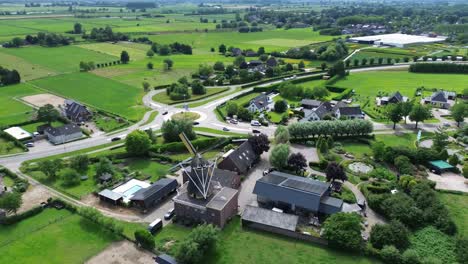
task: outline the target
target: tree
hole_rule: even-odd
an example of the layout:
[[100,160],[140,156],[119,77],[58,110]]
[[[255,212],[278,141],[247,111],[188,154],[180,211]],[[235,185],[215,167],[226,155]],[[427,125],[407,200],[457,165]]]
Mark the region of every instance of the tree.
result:
[[161,129],[162,135],[166,143],[180,141],[179,134],[183,132],[190,139],[195,139],[196,135],[194,131],[193,130],[193,123],[191,120],[181,119],[176,120],[172,119],[167,121],[163,122]]
[[146,54],[148,58],[149,56],[151,59],[154,55],[154,52],[151,48],[150,50],[148,50]]
[[399,251],[395,246],[391,245],[392,246],[384,246],[380,253],[381,258],[382,258],[385,263],[394,264],[402,263],[401,262],[401,256]]
[[381,141],[376,141],[378,142],[374,142],[371,144],[371,148],[373,155],[374,159],[377,161],[382,161],[384,160],[385,150],[385,143]]
[[138,130],[134,130],[126,137],[125,146],[128,153],[139,156],[142,155],[146,155],[151,146],[151,141],[148,135],[144,131]]
[[17,210],[21,207],[22,203],[22,200],[21,193],[15,192],[7,192],[1,197],[0,198],[0,208],[1,208],[10,213],[15,213],[16,215]]
[[243,120],[244,121],[248,121],[252,120],[253,116],[253,115],[250,111],[243,107],[239,107],[237,115],[239,119]]
[[274,111],[278,113],[282,113],[286,111],[288,107],[287,101],[285,100],[279,100],[275,102],[274,107]]
[[393,128],[395,131],[396,125],[397,123],[401,121],[402,117],[401,104],[388,104],[386,108],[386,114],[389,120],[391,120],[393,123]]
[[150,87],[150,84],[147,82],[145,80],[142,84],[143,90],[146,92],[148,92]]
[[76,23],[75,22],[74,27],[73,33],[76,34],[81,34],[83,33],[82,26],[80,23]]
[[239,107],[237,103],[231,100],[226,102],[226,111],[228,116],[230,116],[237,115]]
[[354,67],[357,67],[359,64],[359,60],[358,59],[354,59],[353,62]]
[[185,240],[180,243],[180,244],[177,251],[176,252],[175,257],[179,263],[191,263],[195,264],[200,263],[203,258],[203,254],[204,253],[199,250],[199,244],[191,240]]
[[327,218],[323,225],[323,237],[329,241],[329,245],[335,248],[340,249],[345,249],[349,250],[354,251],[361,249],[362,242],[361,231],[363,228],[361,224],[361,216],[355,213],[336,213]]
[[59,177],[62,181],[62,184],[65,186],[74,186],[80,183],[80,176],[77,171],[71,168],[64,168],[58,172]]
[[322,71],[323,71],[327,68],[327,64],[324,62],[320,64],[322,65],[320,66]]
[[468,162],[464,162],[463,168],[462,169],[462,173],[465,178],[468,178]]
[[312,97],[315,99],[316,99],[320,100],[326,98],[329,94],[329,90],[324,87],[319,86],[317,87],[312,88],[311,93]]
[[298,153],[294,153],[290,155],[287,162],[289,167],[294,169],[296,173],[296,174],[301,171],[305,169],[307,166],[307,161],[303,154],[299,152]]
[[290,138],[288,129],[286,128],[288,127],[283,126],[279,125],[281,126],[278,126],[274,133],[275,141],[276,144],[284,144],[288,143]]
[[457,259],[459,263],[468,263],[468,239],[465,235],[465,237],[459,237],[456,239],[455,246],[455,252]]
[[342,60],[341,60],[336,63],[328,70],[328,74],[331,76],[339,75],[340,76],[344,76],[346,74],[345,67],[345,66]]
[[402,102],[401,105],[401,113],[404,119],[406,125],[407,122],[407,116],[410,114],[413,107],[413,103],[410,101],[406,101],[408,102]]
[[148,62],[146,66],[147,66],[147,69],[152,70],[154,68],[154,64],[152,62]]
[[38,163],[38,169],[45,174],[48,179],[52,181],[55,180],[57,173],[63,166],[62,161],[59,159],[56,159],[52,160],[46,160]]
[[233,64],[238,67],[243,63],[245,62],[245,57],[243,56],[237,56],[234,60]]
[[147,230],[142,229],[134,232],[135,239],[138,244],[141,245],[142,248],[152,251],[153,250],[155,246],[155,242],[153,237],[151,233]]
[[203,258],[206,253],[214,248],[217,241],[218,237],[219,230],[211,225],[201,225],[192,230],[192,231],[185,240],[181,243],[176,252],[175,256],[177,260],[181,263],[201,263]]
[[38,109],[37,114],[37,119],[40,121],[46,122],[50,125],[53,122],[57,120],[60,116],[60,114],[58,110],[54,108],[54,106],[50,104],[46,104]]
[[259,47],[257,53],[258,55],[262,55],[265,54],[265,48],[263,47]]
[[167,70],[171,70],[173,66],[174,63],[171,59],[167,58],[166,60],[165,58],[163,62],[167,65]]
[[225,54],[226,52],[226,46],[223,44],[221,44],[218,49],[219,53]]
[[289,145],[285,144],[277,144],[273,149],[270,155],[270,163],[275,167],[279,169],[284,169],[287,165],[288,157],[290,152],[289,147]]
[[434,133],[433,140],[433,144],[432,148],[433,148],[438,152],[440,152],[446,148],[448,144],[448,137],[447,133],[444,132],[439,130]]
[[159,45],[158,51],[159,55],[163,56],[167,56],[167,55],[171,54],[171,48],[167,45],[161,45],[160,47]]
[[220,61],[218,61],[213,65],[213,69],[216,71],[224,71],[225,69],[224,63]]
[[268,152],[270,147],[270,143],[267,136],[264,134],[262,133],[256,136],[254,135],[249,137],[248,140],[253,150],[257,156],[259,156],[265,152]]
[[468,108],[465,103],[456,103],[451,109],[451,115],[453,118],[457,123],[457,127],[461,126],[460,125],[460,123],[464,121],[464,118],[468,116]]
[[409,115],[410,120],[416,122],[415,127],[415,129],[417,129],[418,123],[430,118],[431,117],[431,113],[429,108],[425,106],[419,104],[415,104],[417,105],[414,105]]
[[342,165],[340,165],[337,163],[333,161],[331,162],[329,162],[326,169],[325,170],[327,181],[331,181],[340,180],[343,182],[347,180],[347,176],[345,171]]
[[409,249],[405,251],[404,251],[402,255],[402,263],[405,264],[419,264],[420,262],[418,252],[413,249]]
[[86,172],[88,168],[89,164],[89,159],[87,155],[79,155],[70,158],[70,167],[75,170],[81,172]]
[[130,57],[127,51],[123,50],[125,51],[122,51],[120,57],[120,61],[125,64],[126,64],[130,61]]
[[455,154],[453,154],[453,155],[449,157],[448,162],[451,165],[455,167],[456,166],[459,164],[459,159],[457,155]]
[[98,160],[100,161],[95,165],[95,170],[97,178],[98,177],[104,174],[108,173],[112,175],[114,174],[114,168],[110,160],[104,157],[102,157]]
[[192,94],[197,95],[201,95],[206,94],[206,89],[202,84],[200,81],[196,80],[192,82],[191,87],[192,90]]
[[396,220],[392,220],[389,224],[378,224],[373,226],[370,233],[370,241],[373,247],[378,249],[382,249],[385,245],[391,245],[396,247],[400,249],[406,249],[409,245],[409,232],[407,228],[400,222]]
[[305,68],[305,64],[304,61],[301,60],[298,64],[298,68],[300,69],[304,69]]
[[399,173],[402,174],[411,175],[413,172],[413,166],[410,160],[407,156],[401,155],[399,156],[397,156],[394,160],[395,167],[397,168]]

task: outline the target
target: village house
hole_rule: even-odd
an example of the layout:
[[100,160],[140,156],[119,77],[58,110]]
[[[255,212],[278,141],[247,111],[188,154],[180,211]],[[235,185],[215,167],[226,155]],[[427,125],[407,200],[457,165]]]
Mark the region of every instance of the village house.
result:
[[65,143],[79,139],[83,136],[83,134],[79,126],[78,126],[74,124],[66,124],[64,125],[59,127],[53,128],[55,127],[49,127],[44,130],[44,134],[48,137],[48,139],[51,143],[56,145]]
[[243,142],[237,149],[232,149],[227,152],[222,156],[222,160],[218,164],[218,168],[221,169],[231,171],[237,174],[246,174],[253,166],[258,160],[259,157],[255,153],[252,148],[251,144],[247,141]]
[[388,97],[385,97],[377,98],[377,105],[383,105],[400,103],[408,101],[408,97],[403,96],[399,91],[395,92],[395,93]]
[[268,110],[268,105],[271,101],[271,100],[267,94],[263,93],[251,100],[247,108],[250,112],[260,112]]
[[90,120],[92,116],[92,114],[87,108],[87,107],[73,100],[66,100],[64,106],[63,111],[63,115],[67,118],[73,122],[78,123],[85,122]]
[[456,93],[452,92],[443,91],[439,91],[434,93],[429,97],[427,97],[423,99],[424,104],[429,104],[435,107],[439,108],[446,109],[450,108],[450,104],[449,100],[454,100],[456,97]]

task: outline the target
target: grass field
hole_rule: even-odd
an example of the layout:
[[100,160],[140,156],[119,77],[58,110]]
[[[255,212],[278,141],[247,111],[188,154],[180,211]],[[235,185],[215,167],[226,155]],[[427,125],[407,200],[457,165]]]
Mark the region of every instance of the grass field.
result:
[[[192,94],[190,89],[189,88],[189,93],[192,97],[186,99],[189,100],[197,100],[206,98],[223,92],[228,90],[230,88],[226,88],[222,87],[224,88],[212,88],[206,89],[206,94],[200,95],[194,95]],[[171,99],[169,95],[168,95],[164,92],[156,94],[152,99],[154,101],[166,104],[182,103],[186,100],[179,100],[175,101]]]
[[43,89],[53,92],[65,97],[75,99],[96,108],[104,110],[124,117],[130,120],[136,121],[141,119],[146,109],[142,105],[141,99],[144,90],[105,78],[100,77],[89,73],[73,73],[71,74],[66,74],[43,79],[35,80],[32,83]]
[[12,142],[0,137],[0,155],[7,155],[19,153],[24,152],[24,150],[15,146]]
[[438,193],[439,197],[448,209],[453,220],[454,220],[458,230],[458,233],[464,236],[468,236],[468,195],[459,194],[443,193]]
[[353,87],[358,95],[366,97],[369,96],[372,101],[379,91],[390,94],[399,91],[404,95],[413,98],[417,87],[434,88],[443,89],[451,91],[462,92],[464,88],[468,88],[468,76],[460,74],[434,74],[412,73],[404,71],[372,71],[370,72],[354,73],[337,82],[335,85],[341,87]]
[[99,226],[81,217],[66,210],[47,209],[41,213],[15,224],[0,228],[0,263],[8,263],[12,264],[21,263],[55,263],[59,264],[64,263],[82,263],[105,248],[112,242],[118,240],[113,234],[105,231]]
[[39,91],[33,87],[27,84],[23,83],[22,84],[7,86],[0,88],[0,125],[4,125],[15,124],[27,121],[31,119],[33,114],[34,110],[33,108],[21,102],[22,101],[14,100],[22,97],[39,93]]
[[79,61],[92,61],[96,63],[105,62],[109,62],[117,60],[119,58],[109,55],[100,53],[71,45],[71,46],[56,47],[50,48],[37,46],[18,48],[0,49],[0,53],[8,54],[19,58],[32,64],[39,65],[48,69],[50,69],[58,73],[74,72],[79,71]]
[[20,74],[22,81],[26,81],[43,77],[50,75],[56,75],[55,71],[40,65],[28,62],[28,61],[17,56],[11,55],[6,53],[2,53],[0,49],[0,58],[1,66],[8,69],[16,69]]
[[[34,123],[22,126],[20,127],[27,131],[31,133],[37,132],[37,127],[43,125],[47,123],[45,122],[36,122]],[[63,123],[59,121],[55,121],[51,123],[52,128],[53,127],[58,127],[62,125],[63,125]]]
[[203,127],[194,127],[194,131],[204,132],[209,133],[223,135],[230,136],[245,137],[246,135],[247,134],[235,133],[237,132],[226,131],[215,129]]
[[150,176],[150,181],[153,182],[158,180],[168,174],[168,169],[173,166],[167,164],[163,164],[156,162],[144,159],[130,159],[132,160],[127,160],[128,166],[131,171],[140,171],[143,175],[148,176]]
[[[140,60],[146,57],[146,52],[149,50],[150,46],[141,44],[124,45],[108,43],[95,43],[91,44],[87,44],[79,45],[79,47],[97,52],[106,54],[120,59],[120,55],[123,50],[127,51],[129,54],[131,62],[135,60]],[[134,48],[133,45],[141,47],[141,45],[146,46],[146,51],[141,48]]]

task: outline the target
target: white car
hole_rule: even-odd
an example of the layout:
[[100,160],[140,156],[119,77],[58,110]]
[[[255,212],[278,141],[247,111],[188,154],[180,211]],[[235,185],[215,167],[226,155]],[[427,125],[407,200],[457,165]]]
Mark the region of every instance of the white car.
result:
[[28,143],[26,143],[25,146],[29,148],[32,147],[34,147],[34,143],[30,142]]
[[252,120],[251,123],[252,126],[261,126],[260,122],[257,120]]

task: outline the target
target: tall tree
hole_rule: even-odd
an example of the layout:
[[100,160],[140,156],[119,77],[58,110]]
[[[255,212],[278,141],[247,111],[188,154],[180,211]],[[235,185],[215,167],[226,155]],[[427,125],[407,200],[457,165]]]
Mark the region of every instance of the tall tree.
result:
[[451,109],[451,114],[453,118],[457,123],[457,127],[459,127],[461,122],[465,121],[464,120],[468,115],[468,108],[464,102],[460,103],[458,103],[454,105]]
[[16,214],[17,210],[21,207],[22,201],[21,193],[15,192],[8,192],[3,195],[0,199],[0,208],[1,208],[8,212]]
[[231,100],[226,102],[226,111],[228,116],[230,116],[237,115],[239,107],[237,103]]
[[448,134],[443,131],[439,130],[435,132],[433,138],[433,146],[432,146],[435,150],[439,152],[443,150],[447,147],[448,141]]
[[406,125],[407,122],[407,116],[410,114],[413,107],[413,103],[414,102],[409,101],[401,103],[401,113],[404,119]]
[[362,219],[361,216],[355,213],[336,213],[327,218],[323,226],[323,237],[329,241],[329,245],[335,248],[342,249],[346,249],[356,251],[360,249],[362,245],[362,241],[361,232],[363,228],[361,223]]
[[221,44],[218,49],[219,53],[225,54],[226,52],[226,46],[223,44]]
[[275,141],[276,144],[284,144],[288,143],[290,138],[288,129],[286,128],[288,127],[283,126],[279,125],[281,126],[278,126],[274,133]]
[[397,123],[401,121],[402,117],[401,104],[388,104],[386,108],[386,112],[388,119],[392,121],[393,123],[393,128],[395,131],[396,125]]
[[148,152],[151,146],[151,141],[147,133],[143,131],[139,130],[134,130],[126,137],[125,146],[128,153],[139,156],[140,155],[146,155]]
[[296,173],[296,174],[301,171],[305,169],[307,166],[307,161],[303,154],[299,152],[298,153],[294,153],[289,156],[288,161],[288,166],[294,169]]
[[82,26],[80,23],[76,23],[75,22],[74,27],[73,33],[75,34],[79,34],[83,33]]
[[38,163],[38,167],[41,172],[42,172],[47,176],[48,180],[52,180],[51,181],[55,180],[57,173],[63,166],[63,164],[61,160],[59,159],[56,159],[52,160],[46,160]]
[[431,116],[432,115],[430,110],[428,107],[417,104],[418,105],[414,105],[409,115],[410,120],[416,122],[415,127],[416,130],[418,126],[419,121],[420,122],[424,122],[422,121],[429,119]]
[[251,136],[248,138],[248,142],[250,143],[252,148],[256,155],[258,155],[258,156],[264,153],[264,152],[268,152],[270,148],[270,143],[268,139],[268,136],[262,133],[260,135],[254,136],[256,135]]
[[343,167],[337,163],[332,161],[333,162],[328,163],[327,167],[325,170],[327,181],[331,181],[340,180],[343,182],[347,180],[347,176],[345,171]]
[[125,51],[125,50],[121,52],[120,59],[122,63],[126,64],[130,61],[130,57],[127,51]]
[[41,121],[46,122],[49,124],[50,124],[55,121],[59,118],[60,114],[57,109],[55,109],[53,105],[49,104],[47,104],[38,108],[37,115],[37,119]]
[[275,146],[271,152],[270,157],[270,163],[275,167],[279,169],[283,169],[285,168],[287,164],[288,158],[290,152],[289,145],[285,144],[279,144]]

